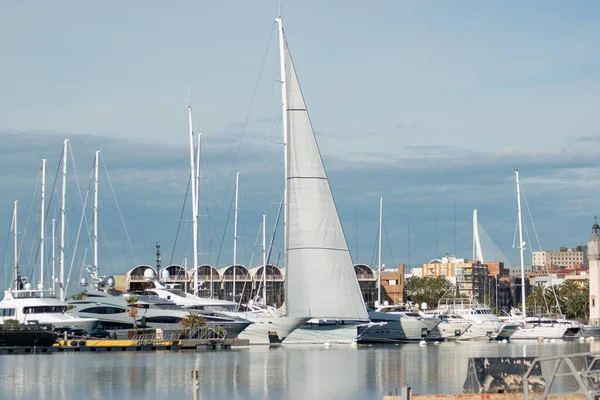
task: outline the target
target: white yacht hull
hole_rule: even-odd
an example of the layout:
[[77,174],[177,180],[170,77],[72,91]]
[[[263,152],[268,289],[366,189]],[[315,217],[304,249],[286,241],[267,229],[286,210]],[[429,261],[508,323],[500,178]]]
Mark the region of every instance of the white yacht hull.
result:
[[427,340],[431,339],[442,340],[456,340],[462,336],[469,328],[473,324],[467,323],[449,323],[443,321],[433,329],[427,337]]
[[469,327],[457,340],[489,340],[495,338],[502,329],[504,325],[498,322],[488,321],[490,322],[486,322],[472,323]]
[[528,325],[520,326],[512,336],[511,339],[532,339],[536,340],[540,338],[547,339],[562,339],[567,331],[571,327],[566,325],[556,325],[552,326],[534,325],[526,324]]
[[99,322],[99,320],[95,318],[82,318],[66,313],[68,314],[33,314],[25,317],[21,323],[27,323],[52,324],[53,329],[59,328],[82,329],[88,332],[92,330]]
[[436,337],[430,337],[440,323],[440,320],[428,319],[411,319],[398,317],[397,319],[378,323],[374,323],[368,326],[358,327],[357,343],[380,343],[409,342],[420,341],[426,339],[436,339]]

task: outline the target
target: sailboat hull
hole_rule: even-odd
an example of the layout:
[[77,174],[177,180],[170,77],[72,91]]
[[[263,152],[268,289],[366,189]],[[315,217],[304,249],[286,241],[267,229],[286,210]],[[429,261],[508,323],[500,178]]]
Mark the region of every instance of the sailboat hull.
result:
[[336,320],[332,319],[328,320],[322,320],[312,319],[291,333],[285,341],[285,344],[311,344],[340,343],[349,344],[355,342],[357,337],[357,327],[365,323],[360,321]]
[[239,336],[240,339],[248,339],[250,345],[265,345],[282,343],[284,340],[287,344],[287,339],[292,332],[307,322],[308,318],[297,318],[284,316],[278,317],[254,315],[248,313],[239,315],[240,317],[248,319],[252,324],[245,329]]

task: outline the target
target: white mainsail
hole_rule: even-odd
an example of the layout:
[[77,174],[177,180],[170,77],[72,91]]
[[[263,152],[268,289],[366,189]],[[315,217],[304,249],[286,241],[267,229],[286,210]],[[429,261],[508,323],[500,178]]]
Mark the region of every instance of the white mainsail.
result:
[[288,316],[299,317],[368,320],[368,316],[358,283],[338,213],[332,195],[314,133],[310,121],[287,44],[285,42],[285,81],[287,92],[288,142],[286,147],[288,154],[287,172],[286,277],[287,283],[286,302]]

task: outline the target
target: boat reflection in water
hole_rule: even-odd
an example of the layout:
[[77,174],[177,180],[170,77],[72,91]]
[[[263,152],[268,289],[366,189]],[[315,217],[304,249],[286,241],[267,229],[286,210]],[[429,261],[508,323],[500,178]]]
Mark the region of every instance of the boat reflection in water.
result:
[[[81,398],[102,400],[132,398],[156,399],[171,398],[190,398],[192,393],[191,370],[200,370],[201,398],[220,399],[264,399],[337,398],[352,399],[379,398],[406,385],[413,387],[414,393],[460,393],[467,373],[467,362],[470,357],[495,356],[549,356],[600,350],[600,343],[559,341],[555,343],[519,342],[504,344],[484,342],[448,342],[435,345],[420,346],[416,344],[371,346],[355,348],[349,345],[334,345],[330,348],[316,345],[283,346],[276,348],[252,346],[248,349],[226,351],[162,353],[119,352],[103,353],[67,353],[48,355],[17,355],[0,357],[4,378],[0,383],[0,391],[4,398],[35,399]],[[557,390],[574,390],[574,384],[564,380],[558,382]]]

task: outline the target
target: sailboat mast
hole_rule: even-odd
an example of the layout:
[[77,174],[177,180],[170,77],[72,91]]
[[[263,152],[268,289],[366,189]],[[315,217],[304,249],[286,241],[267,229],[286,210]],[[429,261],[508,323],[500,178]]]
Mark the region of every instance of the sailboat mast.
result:
[[379,221],[378,256],[378,305],[382,306],[381,305],[381,264],[382,242],[382,215],[383,197],[380,197],[380,208]]
[[18,200],[14,200],[13,217],[13,224],[12,224],[14,236],[14,258],[15,280],[15,290],[20,290],[19,279],[18,253]]
[[99,156],[100,150],[97,150],[95,154],[94,169],[94,197],[93,220],[93,248],[94,252],[93,257],[93,271],[95,278],[99,278],[98,271],[98,196],[99,182],[98,178],[99,168]]
[[66,188],[67,166],[67,159],[69,139],[65,139],[63,144],[62,167],[62,192],[60,210],[61,227],[60,238],[60,253],[59,257],[60,269],[59,274],[60,300],[64,301],[66,297],[64,275],[65,245],[65,231],[66,209]]
[[266,306],[267,302],[266,293],[267,293],[266,288],[267,279],[266,252],[266,215],[262,213],[262,246],[263,280],[263,302]]
[[523,322],[526,323],[526,295],[524,263],[524,246],[522,230],[522,215],[521,208],[520,187],[519,174],[518,170],[515,170],[516,177],[517,199],[518,224],[519,232],[519,241],[520,259],[522,288],[521,292],[522,298],[522,308]]
[[[288,124],[288,105],[286,81],[285,56],[285,41],[282,18],[280,8],[276,20],[278,27],[280,61],[280,77],[282,96],[282,118],[283,136],[284,158],[284,189],[283,204],[284,208],[283,229],[284,268],[287,268],[287,236],[288,238],[287,228],[288,212],[287,214],[288,194],[288,133],[289,129]],[[285,282],[286,294],[287,292],[287,278]]]
[[55,280],[55,262],[56,258],[55,251],[55,231],[56,219],[52,219],[52,272],[52,281],[51,285],[52,289],[52,296],[55,296],[56,281]]
[[40,282],[38,286],[39,290],[43,289],[44,283],[44,258],[45,236],[45,195],[46,173],[46,159],[42,159],[42,169],[41,190],[40,231]]
[[237,235],[238,213],[238,208],[239,186],[239,170],[236,174],[235,195],[235,201],[234,224],[234,233],[233,256],[233,301],[236,301],[236,273],[237,267],[236,269],[237,263]]
[[[198,227],[200,215],[200,201],[199,197],[200,189],[200,167],[201,147],[201,143],[202,133],[199,133],[197,138],[196,163],[195,174],[196,172],[196,210],[197,232],[198,232]],[[210,280],[210,297],[213,298],[213,282],[212,269],[211,267]],[[199,246],[198,233],[196,234],[197,240],[198,252],[200,252]]]
[[192,197],[191,201],[192,205],[192,227],[193,241],[192,245],[193,249],[193,267],[194,271],[193,275],[194,279],[194,287],[193,294],[197,296],[198,294],[198,274],[197,267],[198,261],[197,240],[198,232],[197,228],[198,222],[197,214],[196,189],[195,162],[194,161],[194,146],[193,133],[192,116],[191,101],[189,100],[187,105],[188,113],[189,136],[190,152],[190,169],[191,189]]

